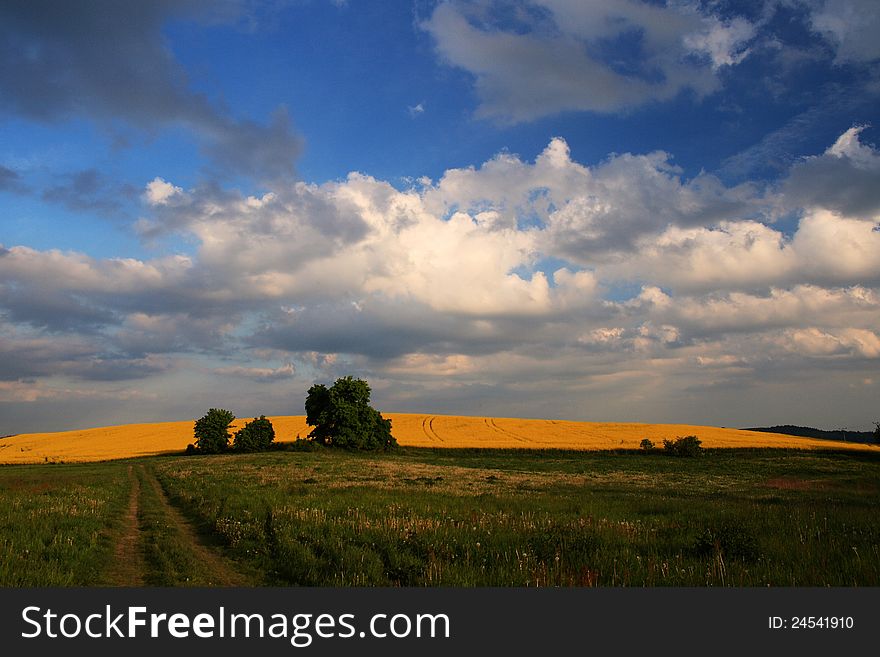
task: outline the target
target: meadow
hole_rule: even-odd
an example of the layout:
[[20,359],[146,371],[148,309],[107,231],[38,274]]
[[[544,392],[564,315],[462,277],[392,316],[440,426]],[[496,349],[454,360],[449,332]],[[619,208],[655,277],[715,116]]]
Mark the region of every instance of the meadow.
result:
[[98,464],[24,465],[0,467],[0,585],[11,586],[116,584],[183,586],[191,585],[456,586],[879,586],[880,578],[880,455],[874,450],[707,449],[699,458],[681,458],[632,450],[593,451],[406,447],[387,455],[348,453],[326,449],[274,451],[255,455],[161,456]]

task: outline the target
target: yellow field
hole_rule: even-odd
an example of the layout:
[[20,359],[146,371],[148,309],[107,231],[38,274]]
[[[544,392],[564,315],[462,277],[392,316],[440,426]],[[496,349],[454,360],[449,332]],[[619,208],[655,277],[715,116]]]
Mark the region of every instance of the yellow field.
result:
[[[705,426],[666,424],[605,423],[410,414],[385,414],[392,422],[392,433],[401,445],[425,447],[455,447],[601,450],[621,448],[636,449],[643,438],[650,438],[658,448],[663,440],[695,434],[706,448],[768,447],[809,449],[834,448],[880,451],[877,446],[793,437],[784,435]],[[0,440],[0,463],[87,462],[143,456],[182,451],[193,441],[193,420],[176,422],[125,425],[55,433],[22,434]],[[271,417],[276,433],[276,440],[285,442],[295,440],[298,435],[305,437],[310,430],[303,416]],[[249,417],[234,422],[233,430],[243,425]]]

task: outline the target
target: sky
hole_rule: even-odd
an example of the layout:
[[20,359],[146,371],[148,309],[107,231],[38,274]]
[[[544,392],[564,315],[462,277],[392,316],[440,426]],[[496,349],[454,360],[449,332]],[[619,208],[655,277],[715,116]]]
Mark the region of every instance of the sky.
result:
[[0,435],[198,417],[214,406],[242,416],[303,414],[307,388],[349,374],[368,380],[380,411],[732,426],[798,425],[866,430],[880,417],[880,42],[880,4],[873,0],[642,1],[638,0],[181,1],[10,0],[0,6]]

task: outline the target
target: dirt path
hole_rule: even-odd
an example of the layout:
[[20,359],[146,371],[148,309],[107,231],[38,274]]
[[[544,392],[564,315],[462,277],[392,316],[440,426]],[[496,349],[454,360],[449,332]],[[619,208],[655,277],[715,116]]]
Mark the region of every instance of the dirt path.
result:
[[249,582],[244,576],[234,570],[228,561],[219,555],[200,535],[196,528],[171,502],[152,470],[148,468],[143,470],[145,484],[151,486],[155,492],[169,521],[178,531],[187,549],[191,551],[197,562],[205,566],[212,576],[211,586],[248,586]]
[[144,585],[144,561],[141,542],[139,521],[140,487],[139,478],[133,473],[133,467],[128,465],[128,476],[131,486],[128,509],[124,517],[122,533],[115,547],[112,564],[107,577],[108,581],[112,586],[129,587],[138,587]]

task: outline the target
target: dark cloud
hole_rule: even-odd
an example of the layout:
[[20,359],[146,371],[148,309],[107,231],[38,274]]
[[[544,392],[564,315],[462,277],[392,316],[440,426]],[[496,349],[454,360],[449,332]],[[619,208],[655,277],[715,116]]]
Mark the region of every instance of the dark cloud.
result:
[[69,367],[74,363],[90,356],[95,351],[88,341],[81,337],[75,337],[66,339],[23,337],[18,335],[0,337],[0,380],[7,381],[26,380],[35,377],[49,376]]
[[72,331],[90,333],[117,321],[117,315],[111,310],[96,304],[94,300],[81,295],[58,292],[26,283],[22,285],[0,285],[0,307],[7,320],[53,331]]
[[37,378],[61,375],[84,380],[99,381],[113,381],[139,379],[165,371],[170,366],[168,360],[152,357],[134,357],[108,350],[109,343],[100,337],[44,335],[38,333],[11,337],[0,337],[0,362],[4,363],[0,371],[0,381],[31,381]]
[[[702,97],[719,86],[713,70],[718,66],[736,63],[747,53],[743,47],[752,37],[751,25],[742,20],[732,26],[710,21],[700,13],[652,3],[594,2],[568,3],[537,0],[526,2],[461,1],[438,4],[429,19],[420,24],[432,36],[441,59],[472,74],[481,103],[476,115],[506,123],[518,123],[568,111],[614,112],[654,101],[670,100],[687,88]],[[727,48],[709,46],[728,40]]]
[[834,210],[845,215],[867,217],[880,213],[880,157],[876,157],[877,163],[874,167],[861,166],[850,158],[825,155],[806,160],[793,167],[789,176],[781,188],[788,202],[798,206],[819,206]]
[[532,317],[512,317],[489,320],[464,317],[437,311],[414,302],[397,302],[372,300],[366,307],[359,308],[353,304],[315,304],[289,314],[272,316],[266,326],[256,332],[248,341],[254,346],[278,349],[287,352],[310,352],[352,354],[382,361],[413,353],[485,355],[528,346],[539,351],[552,349],[561,342],[560,327],[547,326],[546,318]]
[[144,358],[149,355],[191,352],[202,353],[216,352],[221,353],[231,346],[225,333],[223,321],[238,321],[230,311],[214,317],[200,318],[188,313],[153,315],[144,314],[130,318],[128,322],[113,334],[112,341],[115,349],[131,358]]
[[294,172],[293,160],[302,151],[302,139],[295,133],[287,108],[283,107],[275,112],[269,124],[265,126],[249,120],[234,121],[227,119],[218,121],[215,125],[206,126],[205,131],[209,137],[204,146],[204,151],[210,158],[217,172],[222,175],[226,172],[242,175],[249,175],[270,183],[278,179],[291,178]]
[[190,90],[185,72],[165,44],[161,30],[166,21],[175,17],[219,19],[234,11],[234,3],[217,4],[199,1],[116,2],[112,0],[90,0],[74,3],[59,3],[48,0],[24,0],[0,3],[0,110],[41,121],[55,121],[79,114],[108,124],[120,120],[150,132],[172,125],[182,125],[193,131],[217,168],[224,174],[243,175],[266,180],[289,177],[302,146],[283,111],[267,127],[247,120],[237,121],[212,105],[205,95]]
[[[287,317],[276,317],[272,323],[255,334],[251,339],[254,346],[269,347],[295,353],[310,351],[355,354],[381,359],[390,358],[429,348],[440,351],[444,342],[448,344],[455,334],[450,332],[451,326],[445,326],[441,318],[434,322],[419,321],[413,307],[399,309],[402,314],[397,314],[387,308],[385,312],[362,312],[350,305],[323,304],[308,307]],[[454,323],[448,319],[446,323]]]
[[88,169],[63,176],[61,183],[48,188],[42,193],[42,199],[49,202],[60,204],[70,210],[78,212],[95,212],[106,215],[118,214],[124,205],[122,200],[131,199],[137,196],[137,190],[129,185],[116,185],[107,180],[101,173],[94,169]]
[[0,192],[10,192],[24,194],[28,192],[28,188],[24,184],[19,173],[0,164]]

